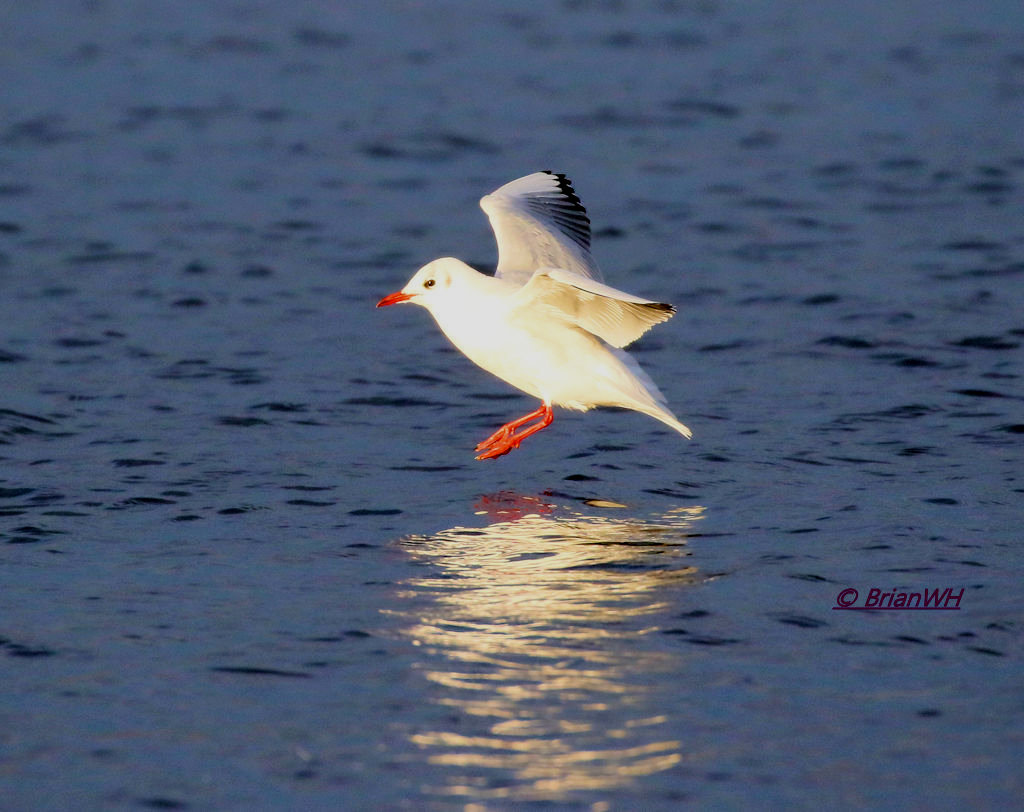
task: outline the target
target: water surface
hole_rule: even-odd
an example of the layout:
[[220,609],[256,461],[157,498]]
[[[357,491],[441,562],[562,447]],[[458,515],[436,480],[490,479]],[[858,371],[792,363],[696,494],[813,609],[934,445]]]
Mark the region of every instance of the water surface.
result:
[[[197,8],[69,3],[12,6],[0,31],[0,452],[0,789],[6,808],[458,808],[677,809],[680,804],[995,807],[1021,795],[1021,345],[1024,340],[1024,22],[1017,3],[991,1],[964,7],[909,1],[793,7],[675,3],[378,4],[371,13],[327,4],[214,3]],[[594,252],[612,285],[680,307],[633,349],[696,437],[688,443],[645,416],[622,412],[566,413],[508,458],[478,464],[471,449],[500,424],[535,407],[452,351],[422,310],[372,307],[429,259],[451,254],[486,268],[496,255],[478,197],[511,179],[545,167],[570,174],[594,221]],[[836,595],[848,589],[964,589],[957,612],[834,612]]]

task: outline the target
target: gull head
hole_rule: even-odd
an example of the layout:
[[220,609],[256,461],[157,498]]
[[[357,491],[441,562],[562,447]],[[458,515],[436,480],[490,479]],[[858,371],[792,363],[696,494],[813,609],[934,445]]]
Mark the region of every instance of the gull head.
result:
[[400,291],[385,296],[377,304],[377,308],[400,303],[409,302],[423,306],[429,309],[443,298],[451,289],[452,285],[471,275],[480,274],[458,259],[448,257],[434,260],[421,268]]

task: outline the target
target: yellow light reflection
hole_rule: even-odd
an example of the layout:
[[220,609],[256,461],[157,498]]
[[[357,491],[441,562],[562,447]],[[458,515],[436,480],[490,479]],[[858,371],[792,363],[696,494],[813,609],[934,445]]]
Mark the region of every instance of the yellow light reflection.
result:
[[430,574],[403,582],[400,593],[411,608],[394,612],[406,620],[405,632],[422,651],[422,674],[433,686],[434,703],[449,710],[450,727],[418,731],[409,738],[423,751],[426,763],[438,767],[436,784],[426,790],[468,800],[564,800],[576,792],[623,788],[641,777],[671,768],[682,759],[680,743],[658,734],[668,720],[656,703],[655,690],[677,661],[670,647],[656,646],[650,616],[664,608],[667,591],[699,581],[697,569],[688,563],[687,533],[704,512],[702,507],[677,508],[654,522],[625,518],[622,509],[602,516],[597,505],[623,506],[595,501],[588,509],[596,515],[582,515],[547,503],[544,499],[506,494],[484,497],[478,507],[495,522],[483,528],[458,527],[432,535],[410,537],[403,543],[413,555],[430,564]]

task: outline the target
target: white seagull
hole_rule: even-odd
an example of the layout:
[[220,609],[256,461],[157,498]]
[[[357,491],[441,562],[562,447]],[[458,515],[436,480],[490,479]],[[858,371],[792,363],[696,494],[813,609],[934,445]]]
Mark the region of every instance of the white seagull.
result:
[[427,308],[449,340],[478,366],[542,401],[540,408],[506,424],[476,446],[479,460],[499,457],[518,447],[525,438],[552,424],[552,405],[583,411],[600,406],[626,408],[650,415],[689,439],[693,433],[672,414],[663,393],[632,357],[620,350],[675,313],[672,305],[639,298],[602,284],[600,272],[590,252],[590,220],[566,175],[543,171],[514,180],[481,199],[480,205],[489,218],[500,254],[495,276],[484,275],[456,258],[439,258],[420,268],[403,289],[379,300],[377,308],[409,301]]

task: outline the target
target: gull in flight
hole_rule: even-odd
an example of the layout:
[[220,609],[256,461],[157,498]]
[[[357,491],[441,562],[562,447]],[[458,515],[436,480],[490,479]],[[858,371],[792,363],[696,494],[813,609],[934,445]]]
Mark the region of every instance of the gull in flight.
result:
[[590,221],[568,178],[545,170],[514,180],[481,199],[480,205],[488,217],[497,240],[499,256],[495,277],[484,275],[456,258],[439,258],[420,268],[403,289],[379,300],[377,307],[409,302],[425,307],[451,342],[475,364],[543,402],[535,411],[507,423],[476,446],[477,460],[496,458],[518,448],[525,438],[552,424],[553,405],[583,411],[600,406],[626,408],[650,415],[689,439],[693,433],[670,412],[664,395],[633,358],[621,349],[676,312],[672,305],[639,298],[603,284],[600,272],[590,252]]

